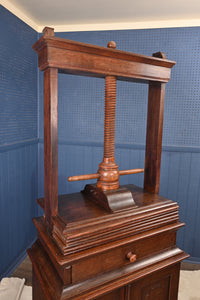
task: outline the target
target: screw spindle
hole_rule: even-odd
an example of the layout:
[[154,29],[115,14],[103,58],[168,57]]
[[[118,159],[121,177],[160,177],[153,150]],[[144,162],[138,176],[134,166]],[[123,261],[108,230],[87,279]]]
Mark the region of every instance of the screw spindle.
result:
[[[144,172],[144,169],[135,169],[118,171],[118,166],[115,162],[115,123],[116,101],[116,77],[110,75],[105,77],[105,105],[104,128],[104,153],[103,160],[100,164],[97,173],[93,174],[88,174],[68,177],[68,181],[72,181],[92,179],[97,179],[97,187],[104,191],[114,190],[119,188],[119,176]],[[109,48],[116,49],[116,42],[110,41],[107,46]]]

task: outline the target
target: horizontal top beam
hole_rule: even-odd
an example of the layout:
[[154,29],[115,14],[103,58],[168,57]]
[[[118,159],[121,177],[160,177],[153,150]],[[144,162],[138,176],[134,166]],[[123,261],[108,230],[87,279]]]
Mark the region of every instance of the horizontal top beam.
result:
[[133,80],[146,81],[154,81],[167,82],[170,78],[171,69],[175,63],[174,61],[170,61],[164,58],[160,58],[142,55],[118,50],[111,48],[102,47],[69,40],[55,37],[53,32],[49,34],[45,34],[33,45],[33,49],[38,53],[39,68],[43,71],[49,67],[53,67],[58,68],[60,72],[71,74],[99,77],[104,77],[110,75],[115,76],[120,80],[135,81]]

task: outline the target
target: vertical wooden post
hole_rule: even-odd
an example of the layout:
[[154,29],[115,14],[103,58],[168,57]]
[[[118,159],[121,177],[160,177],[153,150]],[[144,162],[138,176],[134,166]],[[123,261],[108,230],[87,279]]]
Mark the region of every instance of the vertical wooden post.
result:
[[148,109],[147,121],[146,144],[145,164],[144,183],[144,189],[150,192],[159,193],[160,173],[161,160],[162,142],[163,118],[164,109],[165,87],[165,83],[153,82],[149,84]]
[[57,108],[57,90],[58,68],[49,68],[44,71],[44,158],[45,180],[45,219],[49,230],[51,231],[52,227],[51,217],[57,215],[58,205],[58,155],[57,132],[58,123]]

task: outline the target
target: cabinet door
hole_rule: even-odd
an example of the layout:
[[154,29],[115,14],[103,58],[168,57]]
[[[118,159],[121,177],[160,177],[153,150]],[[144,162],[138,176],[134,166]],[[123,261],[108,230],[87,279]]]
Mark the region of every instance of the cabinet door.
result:
[[124,290],[125,290],[124,288],[120,288],[108,293],[108,294],[103,295],[105,296],[101,296],[97,298],[94,299],[96,300],[125,300],[124,296],[125,294]]
[[138,281],[134,282],[126,287],[126,295],[125,300],[176,300],[178,296],[178,292],[179,272],[180,268],[179,264],[172,267],[165,269],[161,271],[155,272]]

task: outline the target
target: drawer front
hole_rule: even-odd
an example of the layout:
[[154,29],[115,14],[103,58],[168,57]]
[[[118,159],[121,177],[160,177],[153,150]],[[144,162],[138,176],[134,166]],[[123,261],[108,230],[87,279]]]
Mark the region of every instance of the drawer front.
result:
[[97,275],[104,273],[141,260],[157,253],[161,252],[174,246],[176,242],[176,231],[164,233],[152,237],[148,237],[126,244],[122,246],[118,246],[110,250],[99,254],[93,255],[88,258],[78,262],[72,265],[72,283],[76,283],[90,278]]

